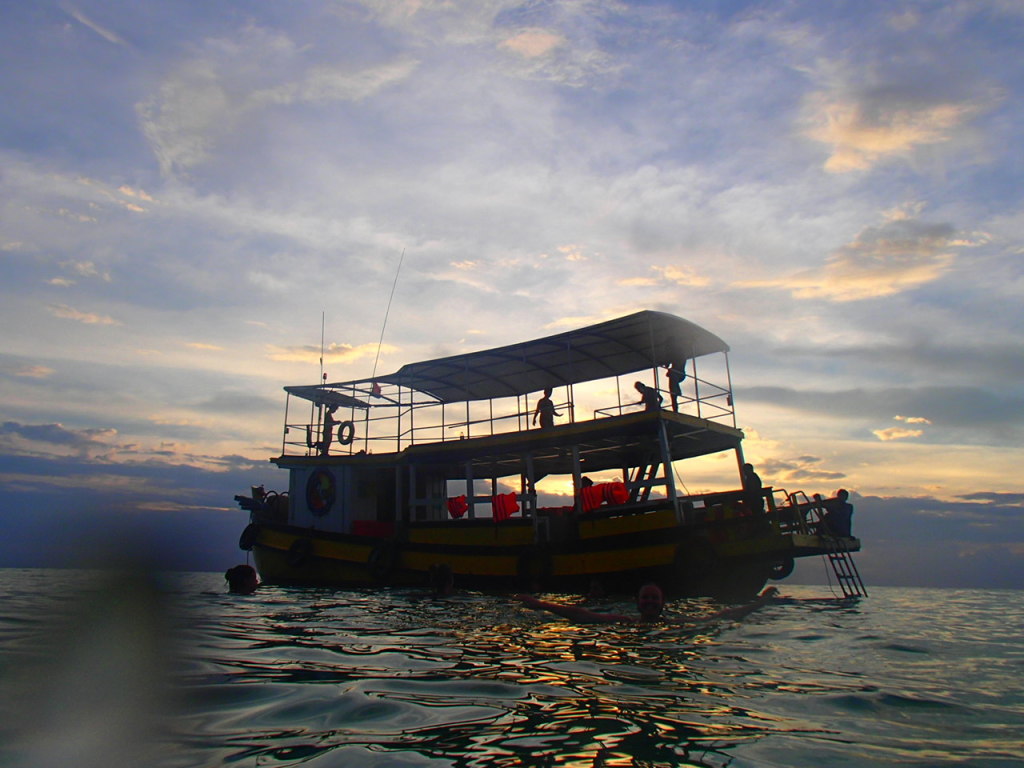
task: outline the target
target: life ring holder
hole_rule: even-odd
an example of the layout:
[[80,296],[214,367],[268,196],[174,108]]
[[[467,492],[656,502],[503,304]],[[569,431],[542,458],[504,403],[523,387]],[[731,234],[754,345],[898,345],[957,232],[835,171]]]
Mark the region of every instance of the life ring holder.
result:
[[389,581],[396,567],[399,553],[394,543],[390,542],[384,542],[373,549],[368,557],[367,566],[370,576],[375,582],[384,583]]
[[258,539],[260,534],[260,526],[254,523],[250,523],[243,531],[239,539],[239,548],[244,551],[251,551]]
[[308,538],[298,538],[291,545],[287,553],[287,564],[293,568],[299,568],[306,564],[312,554],[313,547],[312,540]]
[[347,420],[340,423],[337,433],[337,441],[339,445],[350,445],[353,441],[355,434],[355,425],[351,420]]

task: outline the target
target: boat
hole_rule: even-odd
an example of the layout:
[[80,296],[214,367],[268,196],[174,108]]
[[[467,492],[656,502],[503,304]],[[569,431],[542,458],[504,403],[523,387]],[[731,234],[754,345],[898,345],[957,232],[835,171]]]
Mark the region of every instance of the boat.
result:
[[[286,491],[266,491],[262,485],[234,498],[251,516],[238,545],[250,553],[264,583],[342,587],[427,586],[438,572],[452,574],[459,588],[620,593],[654,581],[670,594],[736,600],[754,595],[769,581],[787,578],[799,557],[848,557],[861,548],[858,538],[828,530],[828,511],[835,500],[744,481],[743,432],[737,427],[727,344],[712,332],[675,315],[649,310],[529,341],[404,365],[393,373],[350,381],[287,386],[281,454],[269,460],[290,474]],[[687,463],[725,452],[734,454],[738,480],[725,489],[686,493]],[[549,390],[549,403],[537,407]]]

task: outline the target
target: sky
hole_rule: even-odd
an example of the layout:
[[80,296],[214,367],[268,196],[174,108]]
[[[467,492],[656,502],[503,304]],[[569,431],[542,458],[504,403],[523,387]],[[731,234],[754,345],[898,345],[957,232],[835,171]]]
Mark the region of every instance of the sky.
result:
[[[1024,309],[1024,153],[1021,149],[1024,5],[1013,0],[707,2],[339,0],[162,3],[112,0],[37,1],[0,8],[0,494],[0,566],[71,565],[86,552],[159,544],[161,563],[188,569],[217,571],[244,559],[235,542],[247,519],[231,499],[257,483],[283,489],[287,477],[267,461],[280,452],[285,385],[317,382],[323,328],[325,369],[333,382],[394,371],[404,363],[535,338],[645,309],[670,312],[695,322],[728,341],[739,424],[746,434],[745,451],[767,485],[811,493],[850,488],[864,551],[857,559],[867,584],[1024,588]],[[821,564],[801,561],[794,579],[821,583]]]

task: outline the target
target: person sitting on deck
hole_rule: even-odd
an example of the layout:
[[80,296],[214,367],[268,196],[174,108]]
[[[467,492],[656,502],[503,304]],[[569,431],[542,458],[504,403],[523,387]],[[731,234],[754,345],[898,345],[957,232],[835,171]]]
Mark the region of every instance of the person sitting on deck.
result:
[[636,404],[645,406],[645,411],[650,412],[660,411],[662,407],[662,397],[660,393],[656,388],[647,386],[638,380],[634,385],[635,389],[641,394],[641,400]]
[[753,465],[749,463],[743,464],[742,481],[745,494],[744,499],[747,506],[750,512],[763,512],[765,501],[763,493],[763,487],[761,479],[754,469]]
[[549,428],[554,426],[554,417],[562,415],[555,410],[555,406],[551,398],[553,391],[551,387],[544,390],[544,396],[538,401],[533,418],[533,426],[537,425],[538,416],[539,416],[541,429]]
[[638,617],[608,612],[595,612],[581,606],[547,602],[538,599],[530,595],[519,595],[513,596],[529,608],[546,610],[579,623],[651,623],[659,621],[668,621],[672,623],[690,625],[699,625],[726,618],[740,618],[760,608],[772,599],[779,591],[774,587],[768,587],[754,600],[750,603],[721,610],[708,616],[665,619],[662,615],[664,607],[664,595],[659,586],[649,582],[641,587],[637,596]]
[[824,502],[824,506],[827,511],[823,519],[826,533],[842,537],[852,537],[852,524],[853,506],[848,502],[849,492],[845,489],[839,489],[836,494],[835,498]]

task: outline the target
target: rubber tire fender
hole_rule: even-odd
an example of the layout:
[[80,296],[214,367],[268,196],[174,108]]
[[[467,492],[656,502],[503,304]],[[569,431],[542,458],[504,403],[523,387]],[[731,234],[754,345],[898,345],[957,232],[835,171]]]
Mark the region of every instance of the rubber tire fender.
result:
[[254,523],[250,523],[243,531],[239,539],[239,548],[244,551],[251,551],[253,547],[259,538],[261,527]]
[[768,577],[773,580],[781,580],[786,578],[793,573],[795,564],[793,557],[787,557],[770,563],[768,567]]

